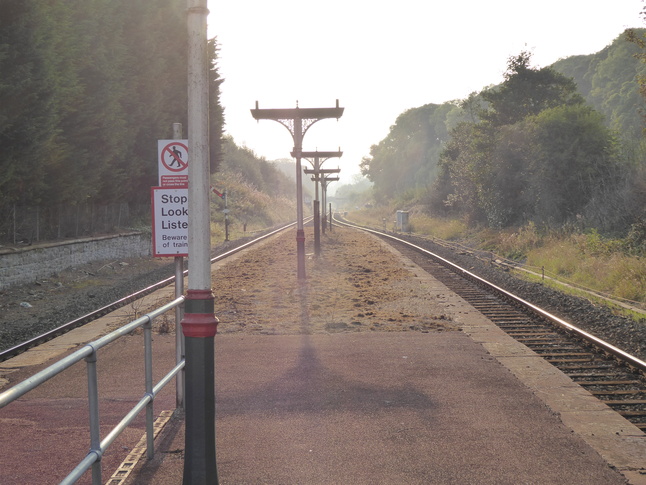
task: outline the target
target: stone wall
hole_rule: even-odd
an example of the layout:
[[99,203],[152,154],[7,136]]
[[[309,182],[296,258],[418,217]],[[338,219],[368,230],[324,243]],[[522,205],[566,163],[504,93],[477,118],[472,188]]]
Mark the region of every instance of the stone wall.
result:
[[151,234],[135,233],[117,235],[46,244],[42,244],[18,248],[0,248],[0,289],[15,285],[29,283],[72,267],[95,261],[114,259],[124,259],[151,256]]

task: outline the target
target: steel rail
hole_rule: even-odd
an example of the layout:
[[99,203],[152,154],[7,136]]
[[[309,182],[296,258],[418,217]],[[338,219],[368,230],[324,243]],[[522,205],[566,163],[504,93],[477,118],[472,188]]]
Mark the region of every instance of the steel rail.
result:
[[646,374],[646,362],[591,334],[531,303],[484,279],[446,259],[432,252],[405,240],[388,233],[350,223],[334,217],[335,222],[341,225],[365,231],[403,244],[434,259],[464,277],[473,281],[482,286],[503,296],[517,305],[526,309],[560,327],[612,355],[621,361],[634,368]]
[[[176,278],[174,275],[149,286],[75,319],[17,345],[4,350],[0,352],[0,363],[25,351],[90,322],[106,314],[126,305],[174,282]],[[221,254],[217,255],[210,260],[211,264],[222,260],[265,239],[270,237],[295,225],[296,221],[288,224],[281,226]],[[188,275],[188,270],[184,270],[183,275]],[[312,218],[305,219],[308,223]]]

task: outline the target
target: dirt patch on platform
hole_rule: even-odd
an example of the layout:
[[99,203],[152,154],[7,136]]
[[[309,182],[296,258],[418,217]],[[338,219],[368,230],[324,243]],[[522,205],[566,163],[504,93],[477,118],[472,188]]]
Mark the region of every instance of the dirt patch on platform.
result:
[[[366,233],[337,227],[321,236],[322,253],[318,258],[314,254],[313,228],[306,226],[306,280],[298,282],[297,271],[295,229],[279,235],[259,249],[250,250],[225,266],[214,270],[212,282],[220,333],[288,334],[299,333],[378,331],[424,331],[453,328],[451,319],[445,315],[412,272],[408,270],[396,254],[376,238]],[[97,262],[70,269],[34,283],[0,290],[0,348],[4,349],[78,317],[164,278],[174,275],[173,258],[139,258],[134,259]],[[174,324],[164,321],[162,332],[174,331]]]
[[339,227],[321,236],[321,256],[315,257],[312,228],[306,228],[306,278],[304,282],[298,281],[295,235],[293,231],[278,237],[276,241],[239,258],[214,272],[213,284],[216,301],[216,314],[220,321],[218,333],[240,332],[262,334],[278,334],[374,331],[427,331],[456,328],[424,286],[406,266],[399,256],[377,239],[367,234]]

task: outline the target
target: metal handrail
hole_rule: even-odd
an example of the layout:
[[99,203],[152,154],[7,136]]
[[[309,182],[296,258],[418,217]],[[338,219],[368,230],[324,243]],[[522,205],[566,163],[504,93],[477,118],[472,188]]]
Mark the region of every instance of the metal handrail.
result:
[[[152,458],[154,454],[153,437],[153,413],[152,404],[158,392],[176,376],[184,367],[183,359],[153,387],[152,376],[152,323],[155,318],[182,305],[186,297],[181,296],[168,303],[90,343],[0,394],[0,409],[82,360],[87,362],[88,395],[90,414],[90,450],[86,456],[60,484],[73,484],[88,470],[92,468],[92,485],[101,485],[101,458],[106,450],[145,407],[146,411],[147,458]],[[121,421],[110,432],[101,442],[100,438],[98,400],[98,380],[96,368],[97,351],[123,336],[127,335],[139,327],[143,327],[144,339],[145,392],[143,397]]]

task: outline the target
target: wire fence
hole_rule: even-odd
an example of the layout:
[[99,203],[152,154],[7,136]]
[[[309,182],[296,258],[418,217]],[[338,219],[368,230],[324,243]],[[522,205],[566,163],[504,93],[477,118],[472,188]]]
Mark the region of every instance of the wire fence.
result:
[[28,207],[15,205],[6,213],[7,217],[0,219],[0,245],[27,245],[45,241],[49,241],[90,236],[107,233],[113,233],[125,229],[134,228],[138,225],[149,225],[151,216],[150,206],[145,204],[133,205],[126,203],[118,203],[102,205],[89,204]]

